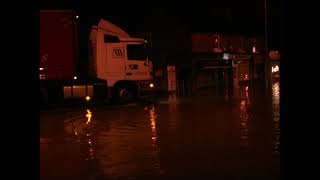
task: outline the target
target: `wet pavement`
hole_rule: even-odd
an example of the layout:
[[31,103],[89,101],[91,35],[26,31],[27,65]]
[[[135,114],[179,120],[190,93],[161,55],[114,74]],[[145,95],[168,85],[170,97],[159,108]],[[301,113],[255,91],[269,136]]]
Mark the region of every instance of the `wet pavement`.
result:
[[137,104],[131,104],[124,106],[103,106],[87,108],[83,107],[46,111],[40,113],[40,175],[41,179],[126,179],[241,179],[280,179],[280,131],[279,127],[280,121],[280,90],[279,83],[273,83],[272,97],[267,97],[258,87],[253,94],[247,86],[241,87],[239,96],[235,99],[227,99],[223,97],[206,96],[183,98],[171,96],[167,99],[162,99],[158,103],[145,105]]

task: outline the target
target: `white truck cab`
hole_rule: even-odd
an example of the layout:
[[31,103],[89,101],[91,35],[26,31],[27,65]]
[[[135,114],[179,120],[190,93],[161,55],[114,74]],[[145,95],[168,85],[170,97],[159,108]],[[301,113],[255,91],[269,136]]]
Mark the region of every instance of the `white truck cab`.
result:
[[108,95],[118,100],[136,97],[140,92],[153,90],[154,86],[152,72],[153,67],[151,62],[148,58],[148,51],[146,47],[145,40],[141,38],[132,38],[125,32],[118,27],[107,21],[101,19],[98,26],[93,26],[91,30],[90,37],[89,51],[91,51],[89,59],[89,73],[92,77],[96,77],[107,81],[107,84],[112,93]]

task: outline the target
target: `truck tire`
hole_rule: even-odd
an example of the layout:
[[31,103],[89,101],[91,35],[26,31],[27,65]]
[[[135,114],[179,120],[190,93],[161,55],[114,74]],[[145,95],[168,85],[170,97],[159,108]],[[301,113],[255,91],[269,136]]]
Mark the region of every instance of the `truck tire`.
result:
[[119,84],[121,85],[117,85],[113,88],[112,95],[113,102],[119,104],[125,104],[134,101],[136,99],[136,95],[134,87],[133,87],[129,85],[123,84]]

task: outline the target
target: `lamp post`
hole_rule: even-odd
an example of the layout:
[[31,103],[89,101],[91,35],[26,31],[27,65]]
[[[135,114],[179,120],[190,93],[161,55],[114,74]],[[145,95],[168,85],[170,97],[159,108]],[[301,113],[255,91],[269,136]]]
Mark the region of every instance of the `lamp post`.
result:
[[271,86],[270,77],[271,76],[270,71],[270,63],[268,59],[268,31],[267,26],[268,28],[267,24],[268,26],[267,19],[267,0],[264,0],[264,16],[265,20],[264,18],[265,24],[264,23],[265,33],[265,59],[264,57],[265,61],[265,82],[266,92],[268,95],[270,87]]

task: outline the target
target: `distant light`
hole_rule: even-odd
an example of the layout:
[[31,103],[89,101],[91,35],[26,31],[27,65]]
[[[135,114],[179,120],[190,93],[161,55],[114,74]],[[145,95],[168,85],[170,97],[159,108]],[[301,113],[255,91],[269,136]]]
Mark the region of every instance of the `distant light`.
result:
[[74,76],[74,80],[78,79],[77,78],[77,76]]
[[147,43],[147,40],[144,40],[145,43]]
[[40,71],[44,70],[45,69],[40,67],[40,69],[39,67]]
[[232,55],[229,53],[223,53],[223,59],[226,60],[232,59]]
[[152,84],[151,82],[149,86],[151,87],[149,88],[151,88],[155,87],[154,86],[153,82]]
[[256,53],[256,47],[254,45],[252,51],[254,53]]
[[272,73],[278,72],[279,70],[279,66],[277,65],[275,66],[273,66],[271,72],[272,70]]
[[86,100],[89,101],[91,99],[90,96],[86,96]]
[[77,15],[76,18],[77,19],[80,17]]

